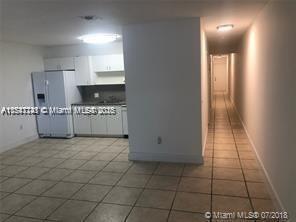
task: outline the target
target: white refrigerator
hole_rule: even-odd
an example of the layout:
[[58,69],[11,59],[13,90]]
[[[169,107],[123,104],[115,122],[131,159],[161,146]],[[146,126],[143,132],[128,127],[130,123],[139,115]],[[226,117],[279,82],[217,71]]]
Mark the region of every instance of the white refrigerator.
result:
[[[47,72],[32,72],[32,80],[34,96],[35,106],[41,108],[47,108],[49,111],[50,107],[52,108],[71,108],[71,104],[72,104],[81,100],[80,92],[76,85],[75,80],[75,71],[49,71]],[[63,115],[52,115],[41,113],[36,116],[37,121],[38,133],[40,137],[55,137],[70,138],[74,136],[73,123],[73,119],[71,114]]]

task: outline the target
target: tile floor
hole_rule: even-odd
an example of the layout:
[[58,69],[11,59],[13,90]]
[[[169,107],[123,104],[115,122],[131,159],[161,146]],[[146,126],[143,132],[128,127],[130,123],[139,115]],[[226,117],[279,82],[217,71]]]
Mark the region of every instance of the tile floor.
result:
[[134,222],[160,222],[164,221],[175,222],[190,222],[209,221],[204,218],[204,212],[211,211],[270,211],[274,209],[266,187],[264,183],[264,177],[244,131],[231,105],[224,97],[220,96],[215,99],[215,108],[210,126],[203,165],[134,162],[128,161],[128,140],[112,138],[75,138],[67,140],[57,139],[40,139],[0,154],[0,221],[13,222],[19,221],[26,222],[53,221],[74,222],[78,221],[95,222],[117,222],[121,221]]

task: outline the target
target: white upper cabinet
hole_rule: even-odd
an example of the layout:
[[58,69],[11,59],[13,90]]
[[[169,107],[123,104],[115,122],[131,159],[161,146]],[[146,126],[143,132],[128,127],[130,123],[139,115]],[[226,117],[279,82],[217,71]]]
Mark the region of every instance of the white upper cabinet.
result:
[[124,65],[123,54],[114,54],[110,55],[105,55],[93,56],[92,59],[93,71],[96,72],[111,72],[124,71]]
[[92,60],[90,56],[80,56],[74,58],[75,67],[75,71],[76,85],[80,86],[81,85],[91,85],[95,84],[95,74],[92,69]]
[[74,62],[74,58],[72,57],[66,57],[62,58],[53,58],[45,59],[44,62],[45,71],[49,71],[64,70],[73,70],[75,69]]

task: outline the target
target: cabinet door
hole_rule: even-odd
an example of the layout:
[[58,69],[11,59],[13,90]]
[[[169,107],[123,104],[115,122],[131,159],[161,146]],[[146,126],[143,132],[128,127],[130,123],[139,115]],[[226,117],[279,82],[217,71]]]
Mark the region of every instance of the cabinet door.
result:
[[89,57],[85,56],[80,56],[82,57],[75,57],[74,62],[75,60],[75,75],[76,85],[90,85],[92,84],[91,79],[90,66]]
[[123,135],[128,135],[128,127],[127,114],[127,110],[126,108],[122,108],[122,123],[123,131]]
[[87,135],[91,135],[91,119],[89,115],[78,115],[74,113],[73,115],[74,131],[75,134]]
[[106,115],[102,115],[98,114],[99,115],[93,115],[91,116],[91,120],[92,134],[97,135],[106,135],[107,133],[107,119]]
[[106,55],[105,58],[108,69],[108,71],[123,71],[124,69],[124,67],[123,54],[114,54],[112,55]]
[[44,65],[45,71],[52,71],[61,70],[60,62],[58,58],[48,58],[50,59],[45,59],[44,61]]
[[109,68],[107,63],[106,62],[106,57],[104,56],[92,56],[92,63],[94,72],[105,72],[109,71]]
[[116,114],[114,115],[107,115],[107,134],[110,135],[122,135],[123,133],[122,124],[122,120],[121,107],[119,106],[115,106],[116,112]]
[[74,58],[72,57],[63,57],[65,58],[60,58],[60,62],[61,70],[73,70],[75,69],[74,64]]

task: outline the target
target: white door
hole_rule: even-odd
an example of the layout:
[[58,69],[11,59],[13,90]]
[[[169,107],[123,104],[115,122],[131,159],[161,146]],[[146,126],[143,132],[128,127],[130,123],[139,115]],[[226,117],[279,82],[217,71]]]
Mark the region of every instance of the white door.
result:
[[214,83],[214,89],[215,93],[226,93],[227,91],[228,72],[227,67],[227,56],[224,56],[220,57],[214,57],[213,65],[213,69],[214,79],[213,77]]

